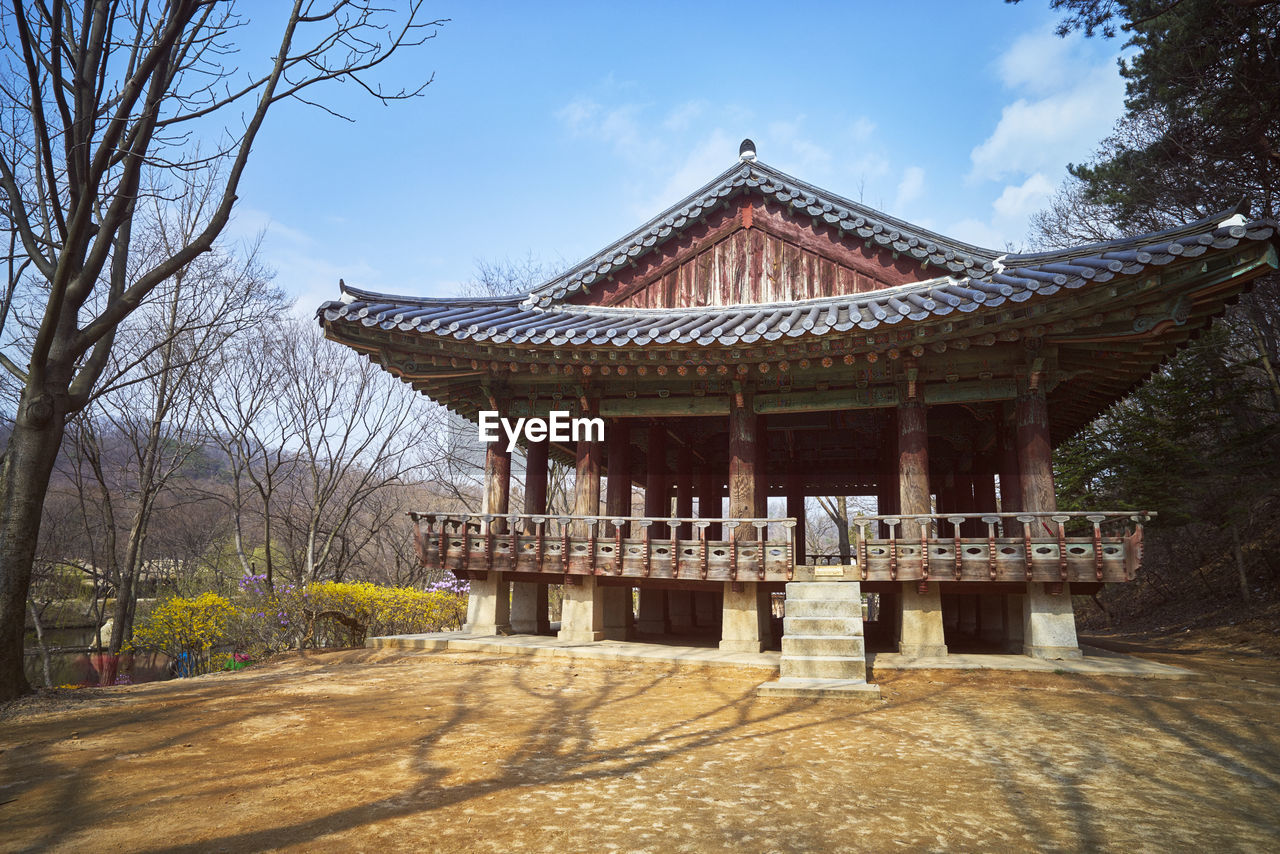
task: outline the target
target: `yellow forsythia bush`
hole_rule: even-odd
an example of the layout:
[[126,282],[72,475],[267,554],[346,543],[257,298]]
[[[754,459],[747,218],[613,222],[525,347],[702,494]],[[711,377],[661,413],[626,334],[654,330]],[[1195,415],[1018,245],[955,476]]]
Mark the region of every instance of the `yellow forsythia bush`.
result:
[[309,608],[316,616],[328,614],[333,616],[326,627],[329,638],[318,637],[314,639],[319,646],[327,640],[348,645],[361,645],[368,634],[379,635],[426,632],[459,627],[465,616],[465,596],[453,590],[435,589],[426,591],[401,587],[384,587],[365,582],[319,582],[305,588]]
[[175,661],[179,675],[196,675],[212,671],[211,654],[214,647],[226,642],[229,629],[239,610],[227,599],[215,593],[207,592],[193,598],[174,597],[159,604],[135,626],[131,647],[136,650],[152,650],[165,653]]

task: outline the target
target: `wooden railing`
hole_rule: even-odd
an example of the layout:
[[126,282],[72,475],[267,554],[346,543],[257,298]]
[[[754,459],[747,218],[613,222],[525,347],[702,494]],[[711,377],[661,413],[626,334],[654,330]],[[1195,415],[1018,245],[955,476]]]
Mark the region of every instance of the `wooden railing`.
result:
[[[485,571],[556,573],[567,576],[595,575],[706,581],[791,580],[795,565],[795,518],[628,517],[531,514],[444,514],[413,512],[416,550],[423,567],[449,570],[457,574]],[[728,533],[729,539],[711,539],[708,535],[713,526]],[[733,537],[735,529],[746,526],[746,537]],[[770,529],[782,535],[770,539]]]
[[[977,513],[863,516],[851,520],[860,530],[856,565],[863,580],[908,580],[1084,582],[1115,582],[1132,580],[1141,565],[1143,524],[1156,514],[1149,512],[1110,511],[1098,512]],[[985,527],[985,536],[963,536],[963,526]],[[919,528],[919,534],[907,535],[906,528]],[[1068,533],[1068,528],[1086,533]]]
[[[562,575],[569,582],[582,575],[705,581],[790,581],[796,573],[795,518],[620,517],[537,514],[470,514],[413,512],[416,551],[423,567],[449,570],[462,577],[489,571]],[[1128,512],[992,513],[863,516],[850,520],[859,530],[855,560],[841,576],[847,580],[881,581],[1050,582],[1114,582],[1131,580],[1141,564],[1142,526],[1153,514]],[[985,527],[985,536],[964,536],[974,526]],[[739,527],[746,527],[746,536],[733,536]],[[711,538],[717,529],[728,538]]]

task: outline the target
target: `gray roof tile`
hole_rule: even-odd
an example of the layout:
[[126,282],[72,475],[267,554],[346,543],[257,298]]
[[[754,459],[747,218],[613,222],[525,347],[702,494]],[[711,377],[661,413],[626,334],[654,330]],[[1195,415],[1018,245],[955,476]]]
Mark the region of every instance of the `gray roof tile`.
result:
[[[966,312],[1103,283],[1207,252],[1233,248],[1243,241],[1274,240],[1278,231],[1276,221],[1240,222],[1231,210],[1162,232],[1058,251],[1002,255],[942,237],[820,190],[758,163],[739,163],[701,190],[596,256],[526,294],[497,298],[441,299],[389,296],[343,286],[344,299],[324,303],[317,312],[323,323],[352,323],[462,340],[562,345],[588,342],[608,346],[641,345],[654,342],[703,346],[824,334],[941,317],[956,311]],[[902,247],[901,251],[961,274],[876,291],[791,302],[685,309],[645,309],[568,305],[558,302],[634,257],[653,248],[688,221],[748,186],[825,218],[830,214],[844,227]]]

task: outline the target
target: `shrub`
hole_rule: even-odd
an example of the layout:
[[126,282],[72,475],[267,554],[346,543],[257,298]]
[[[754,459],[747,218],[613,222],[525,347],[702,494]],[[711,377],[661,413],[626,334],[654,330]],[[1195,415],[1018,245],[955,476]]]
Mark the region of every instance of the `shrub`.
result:
[[210,672],[213,668],[210,654],[215,646],[226,642],[229,630],[237,617],[237,609],[228,599],[215,593],[207,592],[193,598],[174,597],[160,603],[147,615],[143,617],[135,628],[131,647],[135,650],[153,650],[167,654],[176,662],[179,675],[195,675]]
[[291,647],[360,646],[370,633],[377,635],[428,632],[460,627],[465,617],[466,587],[455,581],[432,585],[428,590],[400,587],[384,587],[365,582],[319,582],[306,587],[288,585],[269,592],[263,575],[245,577],[239,584],[246,602],[235,630],[236,647],[256,655]]

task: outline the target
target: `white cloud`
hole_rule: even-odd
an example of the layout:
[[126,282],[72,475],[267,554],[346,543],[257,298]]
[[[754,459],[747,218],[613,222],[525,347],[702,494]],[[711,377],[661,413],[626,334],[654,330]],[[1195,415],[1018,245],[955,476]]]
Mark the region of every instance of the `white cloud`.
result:
[[1099,65],[1073,81],[1072,88],[1036,100],[1020,99],[1005,107],[1000,120],[990,137],[971,151],[971,179],[1001,180],[1008,176],[1060,169],[1068,162],[1085,158],[1100,139],[1109,132],[1122,109],[1124,93],[1123,83],[1112,67]]
[[728,168],[736,157],[740,140],[734,140],[722,129],[716,127],[690,148],[682,161],[672,169],[670,164],[664,160],[660,165],[655,165],[655,172],[662,177],[661,183],[656,191],[641,197],[634,207],[636,215],[648,219],[673,204]]
[[321,302],[339,297],[338,281],[340,277],[353,286],[376,291],[396,290],[395,286],[387,287],[381,278],[379,269],[359,256],[359,251],[350,246],[325,246],[306,232],[278,221],[268,212],[252,208],[238,208],[224,235],[248,247],[262,238],[257,255],[275,274],[274,282],[288,297],[296,299],[295,311],[308,318]]
[[706,111],[706,102],[697,100],[686,102],[677,106],[670,111],[662,123],[664,129],[673,132],[679,132],[687,130],[695,120]]
[[992,205],[998,218],[1023,220],[1044,207],[1055,191],[1055,185],[1043,173],[1037,172],[1020,185],[1008,185]]
[[966,218],[952,224],[941,232],[945,235],[980,247],[1000,250],[1005,246],[1007,241],[1004,233],[989,224],[975,218]]
[[625,157],[633,161],[651,157],[661,144],[656,137],[644,129],[646,123],[640,120],[645,105],[634,103],[622,103],[615,106],[606,107],[589,98],[576,98],[556,112],[556,116],[573,135],[596,140],[612,146]]
[[892,213],[897,214],[905,209],[907,205],[923,196],[925,172],[923,168],[918,166],[911,166],[904,171],[903,176],[898,185]]
[[998,62],[998,69],[1002,80],[1008,88],[1023,88],[1037,94],[1046,94],[1069,86],[1074,68],[1079,68],[1082,63],[1078,48],[1079,41],[1062,38],[1051,32],[1026,33],[1015,40],[1002,54]]

